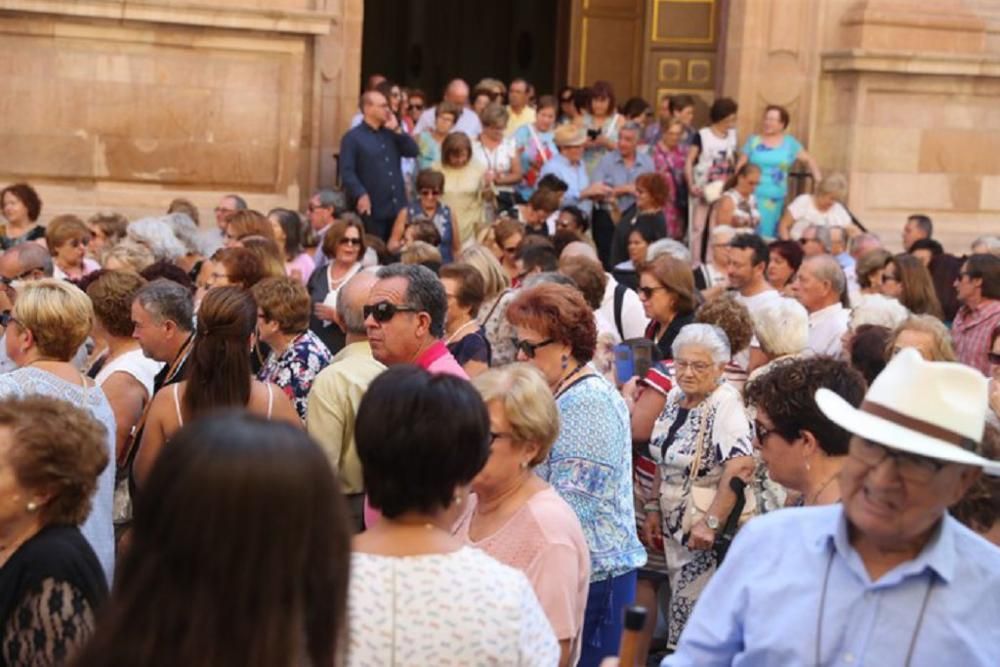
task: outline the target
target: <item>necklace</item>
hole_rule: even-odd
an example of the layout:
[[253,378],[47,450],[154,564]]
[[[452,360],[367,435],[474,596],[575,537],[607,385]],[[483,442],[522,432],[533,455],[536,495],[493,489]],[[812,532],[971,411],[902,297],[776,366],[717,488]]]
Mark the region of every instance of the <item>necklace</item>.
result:
[[829,477],[823,484],[813,495],[811,501],[812,502],[808,501],[804,504],[809,505],[814,504],[823,491],[829,486],[838,475],[839,471]]
[[476,324],[476,320],[470,320],[455,330],[455,332],[448,337],[445,342],[446,346],[452,343],[458,336],[458,334],[470,326]]
[[553,396],[557,398],[560,396],[566,382],[584,368],[586,364],[582,362],[580,362],[566,375],[558,382],[553,392]]

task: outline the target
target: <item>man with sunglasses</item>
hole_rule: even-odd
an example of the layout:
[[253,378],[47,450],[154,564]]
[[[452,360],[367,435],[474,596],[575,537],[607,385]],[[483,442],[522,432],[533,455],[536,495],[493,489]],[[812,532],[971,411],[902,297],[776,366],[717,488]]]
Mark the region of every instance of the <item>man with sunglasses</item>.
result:
[[[335,221],[347,211],[347,207],[343,193],[324,188],[316,191],[310,198],[307,205],[307,215],[310,225],[317,236],[317,247],[322,248],[323,240],[327,232]],[[329,259],[324,252],[317,252],[315,256],[315,269],[329,264]]]
[[972,255],[967,258],[954,284],[961,306],[956,314],[951,331],[956,353],[960,361],[977,369],[985,375],[990,373],[989,357],[992,332],[1000,323],[1000,257],[992,255]]
[[[54,268],[52,259],[45,247],[35,243],[23,243],[6,250],[0,257],[0,313],[9,313],[13,308],[13,303],[16,299],[16,291],[20,284],[52,276]],[[5,317],[0,320],[0,374],[15,370],[16,366],[7,355],[5,342],[2,337],[9,320]]]
[[468,375],[448,350],[443,340],[445,315],[447,311],[447,297],[443,284],[431,270],[419,265],[394,264],[380,268],[377,274],[378,280],[372,288],[363,310],[367,335],[373,357],[384,365],[413,364],[435,374],[448,374],[468,379]]
[[737,537],[724,562],[702,594],[675,652],[662,665],[977,665],[1000,665],[1000,628],[995,621],[1000,610],[1000,550],[950,516],[947,509],[965,496],[982,471],[1000,476],[1000,462],[985,459],[974,451],[982,441],[987,410],[986,381],[976,370],[958,364],[925,361],[916,350],[907,348],[894,357],[873,383],[858,408],[827,388],[818,389],[815,398],[820,411],[830,420],[853,434],[839,479],[842,504],[776,511],[750,521]]

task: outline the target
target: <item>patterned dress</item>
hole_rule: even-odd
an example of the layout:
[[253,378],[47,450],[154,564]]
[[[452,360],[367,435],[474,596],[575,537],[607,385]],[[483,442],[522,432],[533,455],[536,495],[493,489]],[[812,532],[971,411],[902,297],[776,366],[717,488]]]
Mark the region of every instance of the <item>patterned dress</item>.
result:
[[772,148],[763,143],[763,138],[759,135],[752,135],[743,146],[742,152],[748,156],[749,162],[761,167],[761,180],[755,192],[760,213],[760,223],[758,231],[761,236],[772,238],[777,235],[777,226],[782,214],[788,190],[788,172],[803,148],[800,142],[790,135],[785,135],[780,145]]
[[698,434],[701,429],[702,420],[706,420],[704,449],[694,484],[700,487],[716,487],[722,475],[723,465],[732,458],[753,455],[751,425],[738,390],[724,382],[697,407],[685,409],[680,406],[684,395],[680,387],[674,387],[668,395],[664,409],[655,422],[649,452],[659,468],[660,478],[659,501],[663,522],[662,529],[671,593],[669,616],[669,646],[675,646],[699,595],[718,566],[713,550],[690,550],[683,543],[682,521],[690,499],[689,474],[696,453]]
[[301,419],[305,422],[309,391],[316,377],[330,362],[332,358],[330,352],[320,339],[311,331],[307,331],[295,338],[284,352],[279,355],[272,350],[257,376],[261,382],[273,383],[282,389],[293,403]]
[[484,331],[491,350],[491,366],[495,368],[514,362],[516,357],[516,351],[511,340],[515,337],[515,330],[506,317],[507,308],[516,295],[514,290],[506,289],[498,295],[482,304],[477,315],[477,321]]
[[669,237],[678,240],[682,239],[686,227],[688,191],[684,172],[686,157],[686,153],[683,147],[679,145],[672,150],[665,149],[660,143],[656,143],[651,150],[651,156],[653,160],[656,172],[664,176],[670,187],[670,195],[664,207],[664,213],[667,225],[667,233]]

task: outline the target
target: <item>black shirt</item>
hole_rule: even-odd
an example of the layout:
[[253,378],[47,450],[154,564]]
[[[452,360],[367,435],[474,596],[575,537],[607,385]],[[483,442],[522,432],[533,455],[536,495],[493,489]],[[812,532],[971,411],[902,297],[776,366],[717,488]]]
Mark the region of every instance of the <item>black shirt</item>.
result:
[[660,326],[660,324],[654,320],[650,322],[646,329],[645,336],[649,340],[654,341],[654,361],[673,360],[672,344],[682,328],[694,321],[694,314],[676,315],[668,325],[666,330],[657,343],[655,336]]

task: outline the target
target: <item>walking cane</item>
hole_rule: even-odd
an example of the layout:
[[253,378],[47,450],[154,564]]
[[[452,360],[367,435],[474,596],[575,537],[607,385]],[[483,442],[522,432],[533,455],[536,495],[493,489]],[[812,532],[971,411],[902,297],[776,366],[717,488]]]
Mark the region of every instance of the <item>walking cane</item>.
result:
[[745,506],[745,490],[746,484],[741,478],[733,477],[729,483],[731,490],[736,494],[736,502],[713,545],[713,549],[717,557],[717,564],[721,565],[724,558],[739,526],[739,520]]

